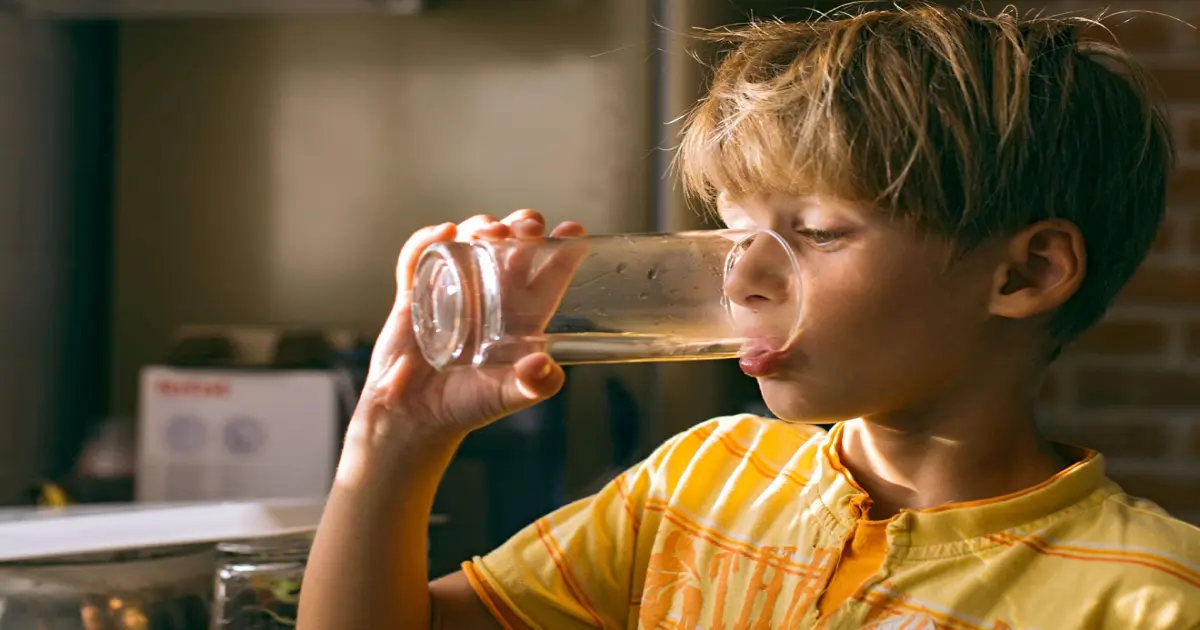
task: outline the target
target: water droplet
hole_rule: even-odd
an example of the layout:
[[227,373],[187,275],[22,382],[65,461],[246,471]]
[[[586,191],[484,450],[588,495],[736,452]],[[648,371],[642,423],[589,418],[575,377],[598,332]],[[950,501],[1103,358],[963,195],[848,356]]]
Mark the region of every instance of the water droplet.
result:
[[654,280],[658,277],[659,273],[658,268],[651,268],[647,274],[647,278],[650,280]]
[[603,317],[607,317],[610,316],[609,312],[605,309],[601,308],[603,309],[598,309],[597,314]]
[[649,298],[648,294],[643,292],[638,294],[638,298],[641,302]]
[[680,290],[677,288],[673,288],[668,291],[669,295],[673,296],[677,296],[680,294]]
[[616,266],[616,272],[623,275],[628,267],[628,263],[622,262]]

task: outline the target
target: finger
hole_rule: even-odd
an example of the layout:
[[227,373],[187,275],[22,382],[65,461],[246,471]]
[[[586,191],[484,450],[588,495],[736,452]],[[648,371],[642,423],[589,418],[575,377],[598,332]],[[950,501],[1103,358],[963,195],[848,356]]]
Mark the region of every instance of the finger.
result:
[[516,363],[502,385],[503,402],[510,412],[522,409],[552,396],[560,390],[565,380],[565,375],[561,367],[554,362],[548,354],[538,353],[523,358]]
[[531,292],[536,295],[544,295],[549,299],[552,295],[556,301],[562,296],[579,266],[586,257],[588,249],[587,240],[582,238],[586,235],[586,229],[580,224],[573,222],[563,222],[551,232],[551,238],[580,239],[576,241],[559,243],[553,253],[543,262],[529,284]]
[[[532,240],[544,238],[545,232],[545,219],[539,212],[526,209],[516,211],[505,218],[504,222],[510,226],[514,237],[524,240]],[[530,270],[539,248],[531,244],[521,244],[515,246],[508,254],[506,262],[506,276],[515,280],[524,288],[530,277]]]
[[587,232],[583,225],[572,221],[567,221],[561,223],[553,229],[550,236],[553,238],[578,238],[586,236]]
[[513,234],[519,241],[512,243],[505,260],[505,276],[518,284],[517,288],[524,289],[529,281],[531,273],[531,269],[538,254],[543,249],[544,224],[534,220],[524,219],[515,223],[513,227]]
[[510,238],[514,236],[510,227],[502,223],[497,223],[481,229],[475,234],[476,240],[501,240]]
[[542,214],[536,211],[529,209],[523,209],[514,212],[507,216],[502,222],[511,226],[513,226],[523,221],[532,221],[541,224],[544,228],[545,220]]
[[492,238],[496,236],[498,232],[502,230],[507,233],[508,227],[497,219],[489,215],[484,215],[480,214],[472,217],[462,222],[458,226],[458,240],[465,241],[480,238]]
[[368,372],[372,379],[378,379],[384,376],[400,359],[412,342],[413,334],[411,315],[411,301],[403,300],[391,312],[378,337],[372,351]]
[[433,243],[454,239],[456,228],[452,222],[423,228],[412,235],[403,247],[399,255],[396,268],[396,279],[398,290],[398,298],[410,292],[412,287],[412,280],[420,255]]
[[459,233],[457,240],[461,242],[466,242],[482,240],[501,240],[509,238],[513,235],[511,229],[503,223],[498,222],[474,229],[471,233],[467,234]]
[[[579,223],[568,221],[560,224],[551,232],[550,238],[576,238],[586,236],[586,229]],[[538,267],[543,268],[553,264],[557,264],[563,261],[569,261],[574,257],[571,255],[561,255],[555,256],[556,252]],[[557,246],[561,249],[563,245]]]
[[537,239],[542,238],[545,234],[545,224],[536,220],[526,219],[514,222],[510,227],[514,237],[525,239]]

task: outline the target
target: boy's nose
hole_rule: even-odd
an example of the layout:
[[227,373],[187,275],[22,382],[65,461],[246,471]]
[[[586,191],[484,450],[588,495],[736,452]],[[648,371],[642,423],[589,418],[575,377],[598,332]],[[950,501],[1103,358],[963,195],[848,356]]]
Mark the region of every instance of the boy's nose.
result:
[[781,304],[788,300],[794,267],[784,244],[769,234],[759,234],[750,237],[735,250],[733,264],[726,275],[724,289],[728,299],[738,306],[754,309],[765,307],[770,304]]

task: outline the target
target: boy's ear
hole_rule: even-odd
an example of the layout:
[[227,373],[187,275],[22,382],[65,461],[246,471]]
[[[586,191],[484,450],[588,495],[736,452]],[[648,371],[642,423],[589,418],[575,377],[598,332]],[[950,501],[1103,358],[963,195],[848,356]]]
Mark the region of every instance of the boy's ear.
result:
[[1014,319],[1028,318],[1051,312],[1065,303],[1078,289],[1086,273],[1086,252],[1083,237],[1078,227],[1069,221],[1053,219],[1038,222],[1020,231],[1009,239],[1001,263],[996,270],[994,286],[989,305],[989,312],[994,315]]

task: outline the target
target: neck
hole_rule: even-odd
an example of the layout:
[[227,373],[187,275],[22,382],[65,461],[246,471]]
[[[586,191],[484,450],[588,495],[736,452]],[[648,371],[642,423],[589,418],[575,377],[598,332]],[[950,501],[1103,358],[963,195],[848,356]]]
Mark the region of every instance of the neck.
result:
[[918,510],[954,503],[992,498],[1024,490],[1050,478],[1068,464],[1038,433],[1033,412],[1033,396],[1013,396],[973,397],[970,403],[950,401],[928,406],[924,410],[882,415],[845,422],[839,452],[844,465],[871,498],[871,519],[886,519],[903,509]]

